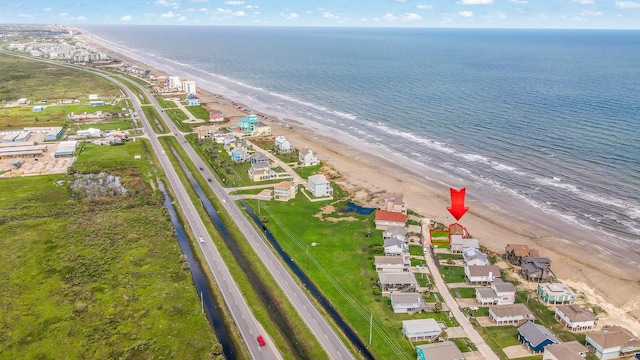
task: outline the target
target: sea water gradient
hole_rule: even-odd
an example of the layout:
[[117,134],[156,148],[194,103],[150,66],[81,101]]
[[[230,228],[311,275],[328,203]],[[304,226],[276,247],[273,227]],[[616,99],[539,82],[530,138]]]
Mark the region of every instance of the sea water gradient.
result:
[[466,187],[468,195],[507,212],[526,218],[532,208],[550,215],[545,223],[556,230],[581,228],[601,239],[638,252],[640,237],[640,31],[328,28],[281,28],[182,26],[87,26],[82,30],[120,53],[177,76],[196,80],[197,86],[229,97],[270,114],[297,119],[306,125],[384,156],[390,153],[403,156],[403,164],[418,174],[447,186]]

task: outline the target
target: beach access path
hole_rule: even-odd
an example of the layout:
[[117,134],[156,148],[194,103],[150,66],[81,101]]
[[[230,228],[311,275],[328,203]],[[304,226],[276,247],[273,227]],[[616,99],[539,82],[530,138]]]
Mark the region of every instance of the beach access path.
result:
[[425,249],[429,249],[424,255],[429,270],[434,280],[435,285],[444,301],[447,306],[460,325],[460,326],[466,333],[468,338],[474,343],[478,350],[485,360],[499,360],[498,356],[494,353],[475,329],[466,316],[461,312],[458,304],[450,293],[446,283],[444,281],[434,260],[435,254],[427,247],[425,242]]

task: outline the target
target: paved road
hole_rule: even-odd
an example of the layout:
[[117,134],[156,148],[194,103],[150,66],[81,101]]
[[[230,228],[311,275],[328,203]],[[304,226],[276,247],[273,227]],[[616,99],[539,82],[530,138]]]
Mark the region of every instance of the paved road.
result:
[[485,360],[500,360],[497,356],[473,327],[466,316],[461,312],[457,303],[448,290],[448,288],[441,275],[435,263],[434,258],[430,252],[427,252],[424,256],[435,283],[436,287],[452,314],[460,324],[462,328],[466,333],[468,338],[474,343],[478,350]]
[[[204,169],[203,174],[205,178],[210,178],[214,180],[208,183],[237,226],[249,242],[253,249],[270,272],[291,303],[314,334],[325,351],[331,359],[356,359],[330,326],[305,293],[272,251],[270,247],[224,189],[217,181],[206,165],[201,161],[193,148],[185,141],[184,136],[173,123],[162,111],[158,111],[169,128],[179,140],[187,154],[197,166]],[[207,235],[203,252],[217,252]],[[147,122],[145,122],[145,128],[151,138],[157,142],[156,136],[154,135]],[[183,206],[183,210],[188,218],[199,218],[197,214],[189,212]],[[146,89],[142,89],[150,99],[154,99]],[[217,263],[226,269],[221,259]],[[255,342],[255,338],[249,340],[249,345]],[[194,228],[194,233],[199,234]],[[215,269],[211,268],[215,275]],[[220,283],[216,277],[216,281]]]

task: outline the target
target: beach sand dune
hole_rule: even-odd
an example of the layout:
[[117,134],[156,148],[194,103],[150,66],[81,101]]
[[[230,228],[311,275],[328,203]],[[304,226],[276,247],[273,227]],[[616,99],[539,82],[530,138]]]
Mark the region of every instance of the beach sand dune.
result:
[[[579,303],[587,307],[597,306],[605,310],[606,314],[599,315],[598,326],[621,325],[632,331],[636,336],[640,336],[640,269],[622,260],[628,256],[623,249],[612,246],[605,249],[576,239],[568,239],[537,225],[531,220],[524,220],[485,205],[476,200],[470,199],[469,204],[470,210],[460,222],[489,250],[502,255],[507,244],[524,244],[539,250],[541,256],[549,257],[552,261],[552,270],[560,280],[574,288],[579,295]],[[403,193],[407,207],[427,218],[446,223],[454,222],[446,209],[449,204],[449,189],[443,185],[431,182],[422,177],[408,171],[397,163],[337,140],[333,137],[304,126],[302,122],[287,118],[287,122],[295,125],[290,129],[269,123],[274,136],[284,135],[298,148],[308,147],[318,154],[322,161],[335,169],[341,176],[336,181],[361,196],[381,190],[391,193]],[[220,110],[228,117],[246,116],[245,105],[239,106],[230,99],[199,89],[198,94],[204,106],[211,110]],[[102,47],[103,51],[128,63],[147,69],[146,65]],[[90,44],[91,40],[79,35],[77,39]],[[171,75],[155,69],[157,75]],[[101,48],[99,44],[92,43],[94,47]],[[277,118],[264,113],[267,118]],[[252,108],[255,113],[261,110]]]

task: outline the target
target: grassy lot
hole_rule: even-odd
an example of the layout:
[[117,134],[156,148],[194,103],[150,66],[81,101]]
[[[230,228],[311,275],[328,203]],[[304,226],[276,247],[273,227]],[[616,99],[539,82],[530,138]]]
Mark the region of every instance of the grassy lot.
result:
[[187,109],[195,118],[207,121],[209,121],[210,118],[209,113],[205,108],[199,105],[195,106],[186,106]]
[[319,164],[314,166],[302,167],[298,167],[294,168],[294,171],[304,179],[308,179],[308,177],[312,175],[317,174],[322,167],[324,165],[321,163]]
[[449,289],[454,298],[458,298],[458,294],[459,292],[461,298],[474,298],[476,297],[476,293],[475,288],[457,288],[453,289]]
[[[290,256],[301,265],[303,269],[348,322],[364,340],[369,336],[369,314],[373,314],[374,322],[373,344],[371,348],[376,358],[412,359],[415,351],[402,338],[400,320],[437,315],[431,314],[412,315],[394,314],[387,301],[380,297],[377,282],[378,278],[371,264],[374,254],[369,251],[373,246],[381,242],[381,238],[377,236],[366,237],[366,229],[372,227],[373,215],[367,216],[352,214],[343,215],[336,213],[325,215],[320,214],[320,209],[332,202],[310,202],[304,197],[300,196],[286,203],[274,202],[261,202],[261,216],[268,219],[267,225]],[[247,201],[253,208],[257,210],[257,201]],[[340,220],[352,216],[356,221]],[[309,245],[314,242],[319,245],[313,247]],[[336,220],[326,221],[327,216]]]
[[412,258],[410,259],[411,265],[411,266],[426,265],[426,261],[424,259]]
[[164,109],[172,108],[176,107],[176,106],[175,102],[170,100],[166,100],[163,96],[159,95],[155,95],[155,98],[159,105]]
[[454,338],[456,339],[451,339],[452,343],[453,341],[463,353],[466,352],[476,351],[477,349],[473,343],[467,338]]
[[417,245],[409,245],[409,254],[412,255],[420,256],[424,256],[424,251],[422,247]]
[[140,103],[144,105],[146,104],[150,104],[150,102],[140,89],[139,86],[123,78],[118,78],[117,80],[122,83],[133,92],[134,95],[137,96],[140,101]]
[[445,283],[461,283],[465,282],[464,268],[460,266],[444,266],[439,266],[439,270],[442,276]]
[[110,118],[107,122],[94,124],[83,124],[79,126],[80,129],[84,129],[95,128],[103,130],[118,130],[118,129],[122,130],[131,129],[132,127],[132,121],[127,118]]
[[85,72],[32,60],[0,54],[0,85],[0,103],[12,102],[20,98],[27,98],[34,103],[46,99],[50,103],[60,99],[87,99],[89,94],[97,94],[102,98],[118,97],[121,95],[118,87],[107,79]]
[[169,133],[169,129],[158,113],[154,106],[143,106],[142,109],[145,116],[154,130],[158,134],[164,134]]
[[450,260],[448,259],[455,260],[459,260],[463,259],[463,256],[460,254],[439,253],[436,253],[435,256],[437,259],[444,260]]
[[[225,262],[243,294],[252,294],[256,291],[251,285],[243,268],[248,268],[249,272],[260,278],[262,282],[266,284],[273,298],[279,301],[275,304],[285,316],[286,325],[293,331],[285,334],[278,325],[280,319],[274,319],[272,314],[265,305],[261,296],[247,296],[246,300],[258,319],[276,343],[286,359],[299,357],[303,358],[324,359],[326,355],[320,345],[289,302],[282,300],[286,298],[262,263],[257,257],[250,246],[226,212],[221,211],[217,214],[225,224],[229,233],[233,238],[235,244],[243,254],[248,263],[239,265],[230,249],[225,244],[217,230],[201,208],[199,210],[207,228],[223,258],[229,260]],[[207,185],[206,181],[201,175],[195,164],[188,160],[183,150],[179,147],[175,138],[164,137],[161,141],[165,147],[167,155],[174,165],[183,183],[189,182],[173,154],[172,148],[176,148],[178,152],[189,169],[196,177],[202,189],[216,208],[222,208],[214,193]],[[187,186],[187,191],[193,202],[198,203],[197,196],[192,188]]]
[[[126,195],[88,198],[71,190],[69,176],[63,175],[0,179],[0,190],[5,196],[0,197],[0,256],[0,295],[3,305],[0,309],[2,348],[2,358],[161,358],[194,359],[210,358],[215,338],[203,314],[188,271],[184,267],[170,220],[162,204],[162,195],[154,191],[147,181],[155,175],[149,161],[152,157],[142,140],[122,146],[85,148],[75,168],[84,172],[100,170],[120,176],[120,181],[128,190]],[[118,158],[140,153],[143,159],[127,164]]]
[[191,131],[191,126],[183,122],[184,120],[188,120],[188,116],[180,109],[176,108],[174,109],[168,109],[164,110],[165,113],[178,128],[182,131]]

